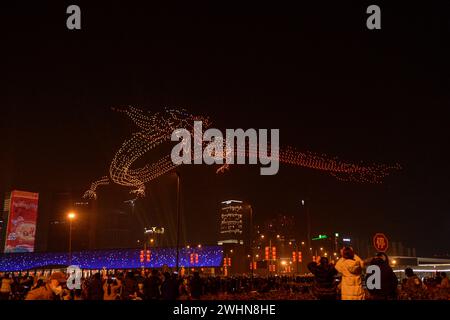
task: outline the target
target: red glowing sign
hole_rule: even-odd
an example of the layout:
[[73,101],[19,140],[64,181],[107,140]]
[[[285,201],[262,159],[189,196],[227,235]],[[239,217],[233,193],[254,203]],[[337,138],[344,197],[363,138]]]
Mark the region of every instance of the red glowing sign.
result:
[[373,244],[376,250],[380,252],[386,252],[389,246],[388,239],[383,233],[376,233],[374,237],[373,238]]

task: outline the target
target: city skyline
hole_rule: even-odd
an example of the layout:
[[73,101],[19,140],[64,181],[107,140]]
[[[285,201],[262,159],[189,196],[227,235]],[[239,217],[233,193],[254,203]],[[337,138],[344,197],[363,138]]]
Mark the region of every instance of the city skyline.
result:
[[[279,213],[301,217],[301,199],[310,202],[313,230],[325,231],[347,230],[357,237],[382,232],[425,255],[448,253],[449,208],[448,183],[449,173],[447,143],[449,110],[446,106],[449,97],[447,72],[449,47],[439,31],[445,17],[436,7],[422,18],[430,23],[437,15],[439,22],[406,27],[412,13],[402,7],[395,22],[388,22],[389,33],[368,34],[359,27],[363,6],[332,5],[330,11],[316,10],[316,14],[280,12],[269,19],[266,14],[273,8],[259,7],[250,18],[231,12],[226,16],[213,11],[214,19],[203,15],[209,9],[200,7],[194,18],[187,17],[181,8],[161,17],[160,11],[148,11],[117,5],[109,9],[86,7],[86,23],[79,34],[68,32],[54,13],[65,8],[31,5],[20,12],[30,19],[25,21],[11,15],[1,21],[9,26],[5,41],[5,93],[2,97],[0,173],[0,198],[13,188],[41,193],[42,207],[37,216],[49,219],[52,193],[66,192],[81,196],[93,181],[106,173],[116,150],[135,130],[134,125],[110,109],[131,105],[150,110],[179,106],[214,119],[216,128],[280,128],[280,144],[291,145],[299,149],[337,157],[350,162],[400,164],[403,169],[386,178],[383,184],[365,184],[338,181],[329,175],[311,170],[281,165],[278,174],[272,177],[260,177],[257,167],[235,166],[220,176],[209,166],[180,166],[185,235],[194,242],[214,242],[217,205],[220,201],[236,198],[252,204],[256,221],[263,221]],[[142,201],[143,210],[149,217],[174,214],[176,207],[175,179],[170,173],[146,185],[149,194]],[[117,191],[106,189],[102,196],[113,199],[116,191],[126,197],[128,190]],[[109,25],[105,31],[105,21],[121,21]],[[50,17],[42,21],[37,13]]]

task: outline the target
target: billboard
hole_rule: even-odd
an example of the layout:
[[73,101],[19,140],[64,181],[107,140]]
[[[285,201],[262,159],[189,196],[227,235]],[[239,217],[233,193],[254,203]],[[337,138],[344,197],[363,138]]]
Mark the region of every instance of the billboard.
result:
[[10,193],[9,201],[5,201],[5,210],[7,214],[7,224],[6,228],[5,253],[20,252],[33,252],[34,250],[38,203],[38,193],[35,193],[15,190]]

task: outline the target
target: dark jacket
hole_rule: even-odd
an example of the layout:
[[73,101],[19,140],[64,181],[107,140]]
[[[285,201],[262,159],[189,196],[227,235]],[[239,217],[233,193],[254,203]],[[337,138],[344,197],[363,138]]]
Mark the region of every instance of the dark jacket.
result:
[[91,300],[102,300],[103,298],[103,285],[101,280],[99,279],[94,278],[89,284],[88,293],[88,299]]
[[150,300],[155,300],[160,298],[160,294],[159,287],[161,285],[161,281],[159,277],[155,275],[151,275],[150,277],[145,279],[144,282],[144,293],[145,299]]
[[125,278],[122,284],[122,299],[124,300],[128,300],[133,299],[129,296],[132,296],[139,291],[139,289],[138,284],[136,280],[129,277]]
[[331,300],[336,299],[336,287],[335,276],[337,275],[337,271],[333,265],[327,264],[318,264],[314,262],[310,262],[307,267],[314,276],[314,283],[313,292],[316,297],[321,300]]
[[199,299],[201,296],[203,292],[203,286],[202,279],[198,276],[194,276],[191,281],[190,284],[190,289],[192,298],[197,299]]
[[[380,268],[381,276],[381,284],[380,282],[381,288],[379,289],[368,289],[370,295],[370,299],[379,300],[391,300],[397,298],[397,291],[398,281],[397,277],[393,271],[389,264],[381,259],[373,259],[371,262],[372,265],[376,265]],[[365,280],[367,284],[367,280],[370,275],[367,275]]]
[[176,278],[175,277],[171,277],[165,279],[161,286],[161,295],[163,300],[175,300],[178,296],[178,282]]

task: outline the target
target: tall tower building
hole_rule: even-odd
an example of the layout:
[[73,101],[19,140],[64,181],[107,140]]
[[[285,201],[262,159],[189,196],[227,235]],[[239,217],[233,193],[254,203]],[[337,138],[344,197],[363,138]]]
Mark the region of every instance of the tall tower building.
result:
[[251,270],[249,264],[251,260],[249,258],[251,254],[252,238],[251,228],[252,220],[252,207],[248,204],[239,200],[228,200],[221,202],[219,210],[219,237],[218,244],[223,247],[224,256],[227,261],[228,274],[247,273]]
[[239,200],[229,200],[221,202],[219,212],[220,224],[218,245],[229,244],[249,245],[251,240],[250,229],[251,210],[251,206]]

